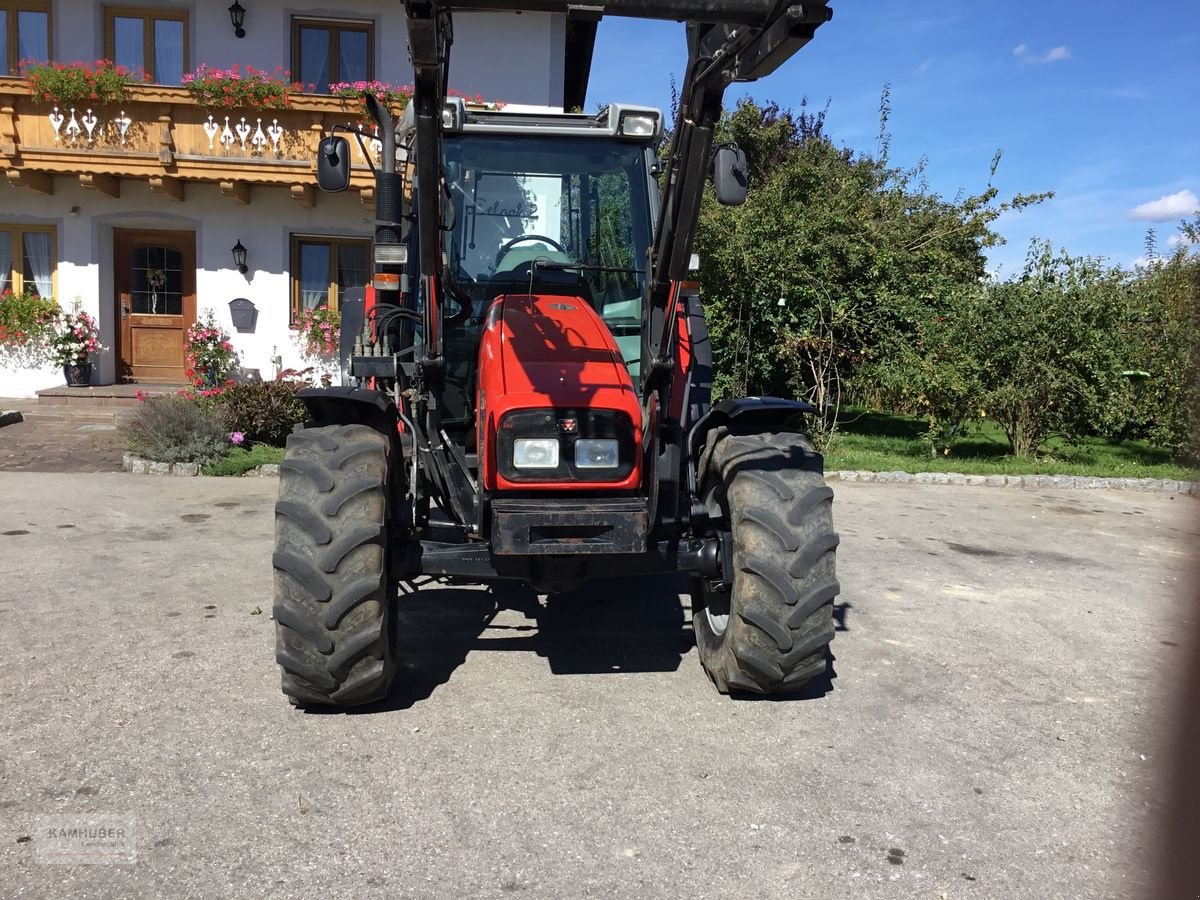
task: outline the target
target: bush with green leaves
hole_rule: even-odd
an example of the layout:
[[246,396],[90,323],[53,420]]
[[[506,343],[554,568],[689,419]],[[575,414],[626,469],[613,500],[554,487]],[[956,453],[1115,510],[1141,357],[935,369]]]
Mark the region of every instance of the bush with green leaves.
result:
[[294,425],[304,420],[306,416],[305,407],[295,394],[302,383],[276,380],[233,384],[224,389],[219,399],[217,411],[227,433],[242,433],[244,441],[254,444],[262,443],[274,446],[283,446]]
[[1179,462],[1200,463],[1200,256],[1195,251],[1200,244],[1200,215],[1182,223],[1175,249],[1169,257],[1158,256],[1153,234],[1148,236],[1148,253],[1152,262],[1140,271],[1132,286],[1136,314],[1131,339],[1137,349],[1131,369],[1139,373],[1133,388],[1133,408],[1131,419],[1121,436],[1145,437],[1156,446],[1170,450]]
[[1021,276],[958,290],[944,309],[920,320],[913,341],[900,343],[874,370],[871,377],[889,393],[892,407],[917,412],[930,422],[931,449],[936,451],[962,423],[973,418],[991,418],[1004,430],[1015,458],[1032,457],[1052,434],[1070,439],[1087,434],[1115,434],[1129,418],[1133,393],[1126,373],[1139,365],[1137,345],[1131,338],[1131,327],[1137,318],[1128,274],[1094,259],[1070,257],[1065,251],[1054,252],[1049,243],[1034,241]]
[[200,408],[195,401],[176,394],[144,400],[134,417],[120,428],[127,450],[140,457],[159,462],[193,462],[206,463],[223,455],[230,446],[225,428],[215,416]]

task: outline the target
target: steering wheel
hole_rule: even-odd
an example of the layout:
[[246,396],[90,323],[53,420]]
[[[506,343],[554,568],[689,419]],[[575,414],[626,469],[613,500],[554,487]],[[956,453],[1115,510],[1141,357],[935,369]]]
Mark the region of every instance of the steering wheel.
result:
[[514,246],[522,242],[529,241],[539,241],[550,245],[558,251],[566,255],[569,255],[563,246],[558,242],[544,235],[534,234],[533,233],[520,235],[510,240],[501,246],[497,254],[494,266],[498,270],[500,262],[504,255],[510,251]]

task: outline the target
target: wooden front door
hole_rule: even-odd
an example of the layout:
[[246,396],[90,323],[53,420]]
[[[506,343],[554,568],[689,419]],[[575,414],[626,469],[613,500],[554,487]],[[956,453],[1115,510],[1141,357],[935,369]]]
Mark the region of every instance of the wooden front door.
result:
[[168,383],[187,382],[184,346],[186,331],[196,320],[196,297],[195,236],[194,232],[114,230],[114,278],[118,319],[120,323],[118,347],[119,375],[122,381]]

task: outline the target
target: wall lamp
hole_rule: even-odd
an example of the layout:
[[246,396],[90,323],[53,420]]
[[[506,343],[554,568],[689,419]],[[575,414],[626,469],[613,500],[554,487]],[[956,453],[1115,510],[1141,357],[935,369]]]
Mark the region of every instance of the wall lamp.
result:
[[234,0],[234,2],[228,9],[236,37],[240,39],[246,37],[246,32],[244,28],[245,15],[246,11],[237,0]]
[[243,275],[247,273],[248,269],[246,262],[247,258],[247,248],[243,246],[239,239],[231,251],[233,256],[235,268]]

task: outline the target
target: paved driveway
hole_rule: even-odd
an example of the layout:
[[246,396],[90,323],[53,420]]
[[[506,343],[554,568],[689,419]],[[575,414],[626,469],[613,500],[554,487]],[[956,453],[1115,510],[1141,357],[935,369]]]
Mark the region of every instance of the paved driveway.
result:
[[[735,702],[715,694],[699,668],[677,579],[625,579],[542,604],[519,587],[436,586],[405,602],[409,671],[388,709],[367,714],[304,715],[279,694],[269,613],[272,481],[0,473],[0,880],[7,896],[822,897],[1131,897],[1144,887],[1143,854],[1152,844],[1164,739],[1188,612],[1178,590],[1199,504],[1162,495],[837,484],[842,592],[834,678],[798,701]],[[48,865],[45,824],[87,812],[127,826],[138,861],[128,865]]]

